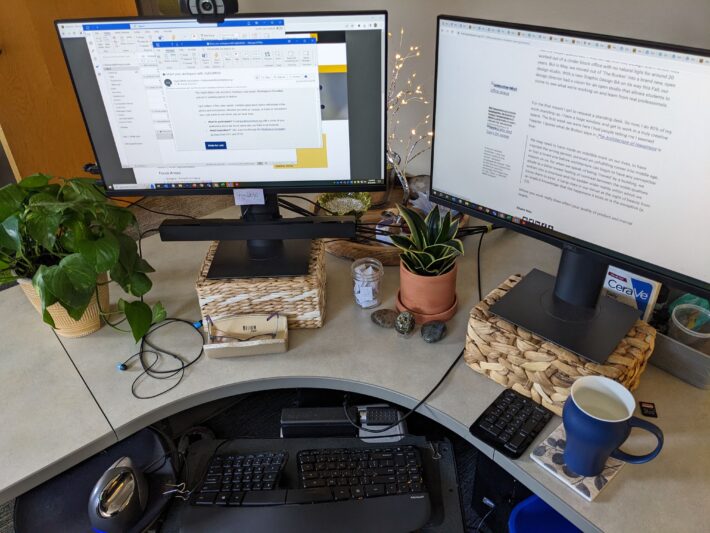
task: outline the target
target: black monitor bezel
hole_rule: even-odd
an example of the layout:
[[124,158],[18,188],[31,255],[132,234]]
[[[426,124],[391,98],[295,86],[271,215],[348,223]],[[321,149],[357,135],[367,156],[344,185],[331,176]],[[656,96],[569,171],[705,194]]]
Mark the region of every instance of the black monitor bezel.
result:
[[436,140],[436,113],[439,45],[441,21],[486,25],[518,30],[545,33],[645,47],[703,56],[710,58],[710,50],[593,33],[514,23],[456,16],[442,14],[437,17],[432,122],[433,136],[431,154],[431,184],[429,197],[431,201],[446,207],[460,211],[498,226],[510,229],[558,247],[588,254],[607,263],[710,299],[710,283],[629,256],[580,239],[535,225],[520,225],[512,222],[434,195],[435,187],[434,163]]
[[[386,150],[387,126],[387,111],[386,100],[388,48],[389,44],[388,33],[388,10],[352,10],[350,11],[279,12],[265,13],[242,13],[226,16],[224,20],[251,18],[271,18],[366,15],[383,15],[385,19],[384,35],[385,39],[383,81],[385,93],[382,103],[384,116],[383,131],[383,154]],[[185,20],[197,18],[187,15],[176,16],[136,16],[65,19],[56,19],[54,23],[62,53],[82,117],[87,135],[97,164],[100,168],[93,139],[90,133],[84,109],[78,95],[76,84],[72,73],[59,29],[60,24],[127,21]],[[386,190],[387,174],[387,161],[383,155],[383,180],[380,184],[336,185],[329,181],[313,181],[313,186],[300,185],[288,186],[288,182],[275,182],[273,186],[260,186],[266,193],[279,194],[324,192],[376,192]],[[232,195],[234,190],[256,187],[251,183],[245,182],[236,187],[203,188],[149,189],[111,189],[104,186],[105,194],[110,197],[145,196],[210,195]]]

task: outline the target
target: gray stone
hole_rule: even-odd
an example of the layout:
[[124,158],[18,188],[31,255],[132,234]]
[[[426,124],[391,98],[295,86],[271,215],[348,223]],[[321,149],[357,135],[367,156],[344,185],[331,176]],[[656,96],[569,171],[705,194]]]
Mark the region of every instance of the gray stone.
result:
[[394,326],[397,332],[403,335],[407,335],[411,333],[414,329],[415,325],[415,319],[412,313],[405,311],[397,315]]
[[432,321],[424,324],[421,329],[421,335],[424,340],[428,343],[434,343],[439,341],[445,336],[447,328],[445,323],[440,321]]
[[390,309],[381,309],[374,311],[371,315],[371,320],[376,324],[381,327],[386,328],[393,328],[398,315],[397,311]]

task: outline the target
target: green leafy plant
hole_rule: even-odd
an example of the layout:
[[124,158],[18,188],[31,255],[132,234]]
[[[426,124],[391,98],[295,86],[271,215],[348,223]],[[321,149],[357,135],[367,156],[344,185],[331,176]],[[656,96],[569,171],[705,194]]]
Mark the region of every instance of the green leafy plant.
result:
[[406,268],[413,273],[423,276],[439,276],[453,270],[456,258],[464,253],[463,242],[456,238],[458,230],[458,221],[452,220],[450,212],[442,216],[437,205],[424,219],[418,212],[403,206],[399,206],[400,214],[410,231],[409,235],[403,234],[391,235],[393,243],[401,250],[400,257]]
[[94,184],[95,180],[78,178],[53,180],[48,175],[36,174],[16,183],[0,188],[0,284],[19,278],[30,278],[39,297],[44,321],[54,327],[54,322],[46,308],[58,302],[74,320],[79,320],[95,295],[98,275],[105,273],[126,292],[141,299],[133,302],[119,301],[119,311],[124,313],[136,341],[149,330],[151,325],[165,319],[165,310],[159,302],[151,309],[141,298],[153,287],[147,274],[155,270],[139,255],[136,242],[124,232],[131,226],[137,227],[136,219],[128,209],[110,204]]

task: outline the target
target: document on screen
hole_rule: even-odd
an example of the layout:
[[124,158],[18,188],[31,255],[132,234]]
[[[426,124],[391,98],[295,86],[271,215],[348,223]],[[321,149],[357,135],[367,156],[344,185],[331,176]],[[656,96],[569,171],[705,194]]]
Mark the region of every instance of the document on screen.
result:
[[[710,167],[710,151],[706,146],[710,133],[710,106],[706,105],[710,89],[710,67],[696,58],[692,60],[630,46],[521,32],[480,32],[475,29],[440,34],[439,77],[437,88],[434,176],[435,187],[445,193],[574,237],[704,279],[710,278],[710,245],[698,251],[696,265],[678,265],[679,258],[687,257],[685,240],[676,237],[692,228],[707,227],[707,172]],[[664,249],[662,262],[656,257],[658,248]]]

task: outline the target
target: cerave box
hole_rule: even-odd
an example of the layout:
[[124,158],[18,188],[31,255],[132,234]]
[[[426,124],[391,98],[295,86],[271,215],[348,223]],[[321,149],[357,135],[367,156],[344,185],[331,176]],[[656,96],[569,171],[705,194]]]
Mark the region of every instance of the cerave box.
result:
[[605,293],[609,296],[639,310],[639,315],[642,320],[648,322],[653,312],[656,301],[661,287],[660,283],[636,274],[633,274],[614,266],[609,266],[603,288]]

